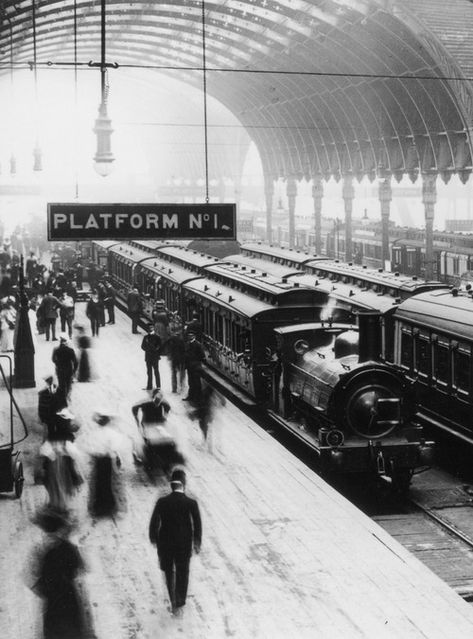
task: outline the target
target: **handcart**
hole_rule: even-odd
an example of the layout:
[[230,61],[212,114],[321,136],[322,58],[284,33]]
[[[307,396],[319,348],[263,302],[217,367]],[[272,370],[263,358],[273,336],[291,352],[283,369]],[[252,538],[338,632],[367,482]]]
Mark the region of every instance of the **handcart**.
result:
[[163,424],[151,424],[145,425],[141,424],[141,429],[143,440],[143,461],[144,467],[147,472],[160,471],[167,475],[171,472],[172,468],[175,464],[184,464],[184,457],[178,450],[175,439],[171,436],[166,428]]
[[[16,498],[20,498],[23,490],[24,479],[23,466],[21,459],[21,452],[14,449],[15,445],[22,441],[27,437],[28,433],[25,422],[22,417],[12,393],[10,382],[12,378],[12,366],[10,357],[4,355],[0,355],[0,359],[7,359],[9,364],[9,378],[6,377],[2,363],[0,363],[0,374],[3,379],[6,391],[9,395],[9,424],[8,428],[9,432],[8,441],[5,443],[0,443],[0,492],[14,492]],[[14,442],[13,408],[14,404],[16,408],[26,434],[20,439]],[[0,392],[4,392],[2,388]]]

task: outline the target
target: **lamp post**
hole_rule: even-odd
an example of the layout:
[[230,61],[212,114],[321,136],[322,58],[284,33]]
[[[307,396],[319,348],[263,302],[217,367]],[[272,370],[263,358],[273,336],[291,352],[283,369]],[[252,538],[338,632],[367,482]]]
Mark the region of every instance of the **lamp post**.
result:
[[20,260],[19,283],[20,304],[16,327],[14,351],[14,359],[15,363],[13,381],[13,387],[18,388],[28,388],[35,387],[34,356],[35,351],[33,343],[31,330],[28,313],[29,303],[28,297],[25,290],[24,279],[24,259],[22,254]]
[[110,118],[108,116],[107,110],[108,92],[109,88],[106,81],[107,77],[107,66],[118,68],[116,64],[106,64],[106,0],[101,0],[101,60],[100,64],[90,62],[88,66],[99,66],[101,75],[101,102],[98,117],[95,122],[94,131],[97,137],[97,149],[94,158],[94,168],[98,174],[104,177],[108,176],[112,169],[112,164],[114,157],[111,151],[111,135],[113,131]]

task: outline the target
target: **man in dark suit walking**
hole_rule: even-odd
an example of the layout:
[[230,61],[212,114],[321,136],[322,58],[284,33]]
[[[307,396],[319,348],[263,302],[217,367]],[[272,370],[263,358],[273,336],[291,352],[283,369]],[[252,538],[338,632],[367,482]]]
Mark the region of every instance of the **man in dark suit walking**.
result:
[[157,500],[149,525],[149,537],[152,544],[156,544],[161,571],[165,573],[166,582],[173,613],[177,612],[185,605],[189,578],[189,567],[193,547],[196,553],[200,552],[202,533],[202,527],[200,513],[197,501],[185,495],[186,476],[184,471],[179,469],[173,472],[171,478],[172,493]]

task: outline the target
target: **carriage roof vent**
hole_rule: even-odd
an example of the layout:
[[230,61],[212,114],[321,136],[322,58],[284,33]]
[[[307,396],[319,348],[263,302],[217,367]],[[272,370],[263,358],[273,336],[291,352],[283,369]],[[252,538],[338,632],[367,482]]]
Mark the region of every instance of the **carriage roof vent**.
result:
[[216,293],[216,297],[218,297],[222,295],[221,291],[218,290]]
[[363,265],[362,267],[363,269],[367,269],[367,265]]
[[378,272],[381,273],[382,273],[384,269],[382,268],[378,268]]
[[173,269],[169,268],[168,273],[171,274],[173,273]]
[[349,261],[351,262],[348,262],[348,266],[353,266],[353,262]]
[[399,272],[395,271],[397,272],[394,272],[394,277],[399,277],[400,273],[399,275]]
[[412,275],[412,280],[417,281],[418,279],[418,278],[415,274],[413,277]]
[[233,302],[235,298],[233,298],[230,294],[228,299],[229,303]]
[[262,272],[262,277],[267,277],[267,273],[266,272]]
[[351,289],[350,288],[349,295],[351,297],[355,295],[355,294],[353,290]]
[[154,263],[155,268],[156,267],[158,266],[156,260]]
[[242,266],[242,268],[241,266],[242,270],[246,270],[246,266]]
[[451,289],[451,292],[453,297],[457,297],[459,292],[458,290],[459,289],[455,287]]
[[341,261],[339,259],[335,259],[334,261],[335,263],[339,263]]
[[255,275],[256,271],[255,269],[251,269],[250,273],[251,272],[253,275],[254,273]]
[[294,282],[293,285],[293,287],[298,288],[300,285],[300,283],[298,282]]
[[315,281],[315,286],[319,286],[319,281],[317,278]]
[[287,277],[283,277],[282,279],[282,283],[285,284],[286,284],[288,280],[287,281]]
[[208,285],[204,285],[204,291],[208,291],[209,290],[209,286]]

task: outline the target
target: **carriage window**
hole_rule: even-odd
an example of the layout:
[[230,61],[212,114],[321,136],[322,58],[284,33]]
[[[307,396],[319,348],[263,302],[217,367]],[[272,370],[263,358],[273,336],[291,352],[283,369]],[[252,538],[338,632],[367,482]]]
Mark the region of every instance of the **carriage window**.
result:
[[469,392],[471,386],[470,365],[470,355],[463,351],[458,350],[453,352],[453,382],[455,387],[460,391]]
[[459,258],[460,257],[456,256],[454,257],[453,258],[453,274],[458,275],[459,273]]
[[415,343],[415,370],[424,375],[431,375],[431,351],[430,342],[427,338],[423,337],[418,337]]
[[403,331],[401,335],[401,365],[408,368],[412,368],[413,360],[413,339],[411,334]]
[[413,268],[415,265],[415,255],[416,257],[415,249],[407,249],[407,264],[408,268]]
[[448,345],[440,343],[434,344],[434,376],[439,383],[447,384],[449,380],[449,350]]

